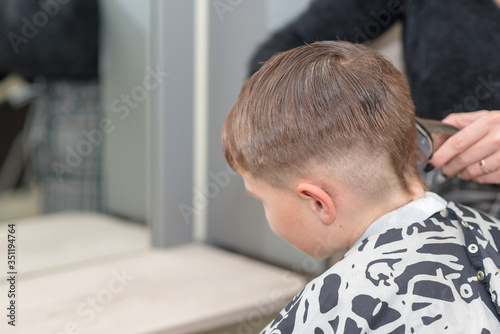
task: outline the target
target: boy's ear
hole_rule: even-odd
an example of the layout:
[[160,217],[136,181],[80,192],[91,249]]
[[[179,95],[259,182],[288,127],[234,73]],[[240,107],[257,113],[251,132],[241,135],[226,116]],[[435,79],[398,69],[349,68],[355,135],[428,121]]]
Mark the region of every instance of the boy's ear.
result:
[[297,194],[303,199],[306,200],[309,207],[317,216],[324,225],[331,225],[335,221],[336,213],[335,206],[333,201],[329,194],[320,187],[310,183],[300,183],[296,189]]

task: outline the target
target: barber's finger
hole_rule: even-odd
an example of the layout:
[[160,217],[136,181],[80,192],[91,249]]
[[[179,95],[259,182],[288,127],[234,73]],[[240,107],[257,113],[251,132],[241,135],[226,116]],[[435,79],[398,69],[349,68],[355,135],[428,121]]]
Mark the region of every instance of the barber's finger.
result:
[[[477,122],[472,124],[461,130],[447,140],[435,153],[431,161],[437,169],[438,168],[442,167],[459,155],[463,153],[469,148],[482,139],[488,134],[488,129],[480,126],[476,126]],[[465,156],[460,158],[457,165],[459,167],[454,167],[449,171],[454,173],[449,175],[444,171],[446,175],[453,176],[457,172],[468,166],[467,162],[472,162],[472,157]],[[488,152],[482,152],[482,154],[486,154]]]
[[482,175],[475,178],[474,181],[478,183],[479,183],[500,184],[500,169],[496,169],[498,170],[491,172],[487,174]]
[[488,156],[477,161],[468,166],[467,168],[461,171],[459,175],[461,179],[466,180],[474,180],[480,177],[500,169],[500,153],[496,153]]
[[[480,171],[475,168],[479,161],[495,153],[496,149],[496,145],[492,144],[493,140],[491,135],[487,135],[462,152],[458,154],[449,161],[443,166],[443,172],[445,175],[452,176],[460,172],[460,177],[466,180],[471,179],[481,174]],[[471,167],[471,169],[467,168]]]
[[442,122],[456,127],[460,129],[461,129],[469,125],[490,112],[486,110],[482,110],[480,111],[464,113],[452,113],[442,120]]

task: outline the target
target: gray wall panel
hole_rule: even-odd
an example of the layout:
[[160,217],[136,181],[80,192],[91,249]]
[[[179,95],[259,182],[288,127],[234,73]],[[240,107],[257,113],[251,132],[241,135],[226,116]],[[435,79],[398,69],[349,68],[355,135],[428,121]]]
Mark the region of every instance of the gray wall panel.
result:
[[153,245],[159,247],[171,246],[187,242],[192,240],[192,227],[190,217],[181,213],[192,207],[193,141],[193,1],[183,0],[157,0],[152,2],[152,21],[153,31],[151,41],[151,66],[169,74],[158,89],[152,92],[150,121],[151,142],[149,148],[151,166],[149,207]]

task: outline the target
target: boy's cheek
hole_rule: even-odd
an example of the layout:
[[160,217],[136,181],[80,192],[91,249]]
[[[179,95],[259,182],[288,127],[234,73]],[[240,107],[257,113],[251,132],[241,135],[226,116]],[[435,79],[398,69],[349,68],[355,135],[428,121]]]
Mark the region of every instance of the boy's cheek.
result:
[[291,243],[289,239],[288,241],[287,234],[286,224],[280,221],[279,217],[275,217],[272,213],[266,210],[266,214],[265,215],[268,223],[273,233],[280,237],[282,239],[290,243]]
[[276,224],[275,220],[266,213],[266,219],[270,227],[274,234],[278,235],[279,237],[283,238],[282,232],[278,224]]

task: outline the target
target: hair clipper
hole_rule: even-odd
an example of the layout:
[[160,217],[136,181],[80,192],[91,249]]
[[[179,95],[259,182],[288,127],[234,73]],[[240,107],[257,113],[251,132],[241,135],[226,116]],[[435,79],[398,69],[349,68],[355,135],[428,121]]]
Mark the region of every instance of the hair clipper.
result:
[[416,119],[416,124],[418,132],[418,154],[417,159],[420,169],[422,169],[432,157],[434,152],[450,137],[460,130],[453,126],[434,120],[417,118]]

